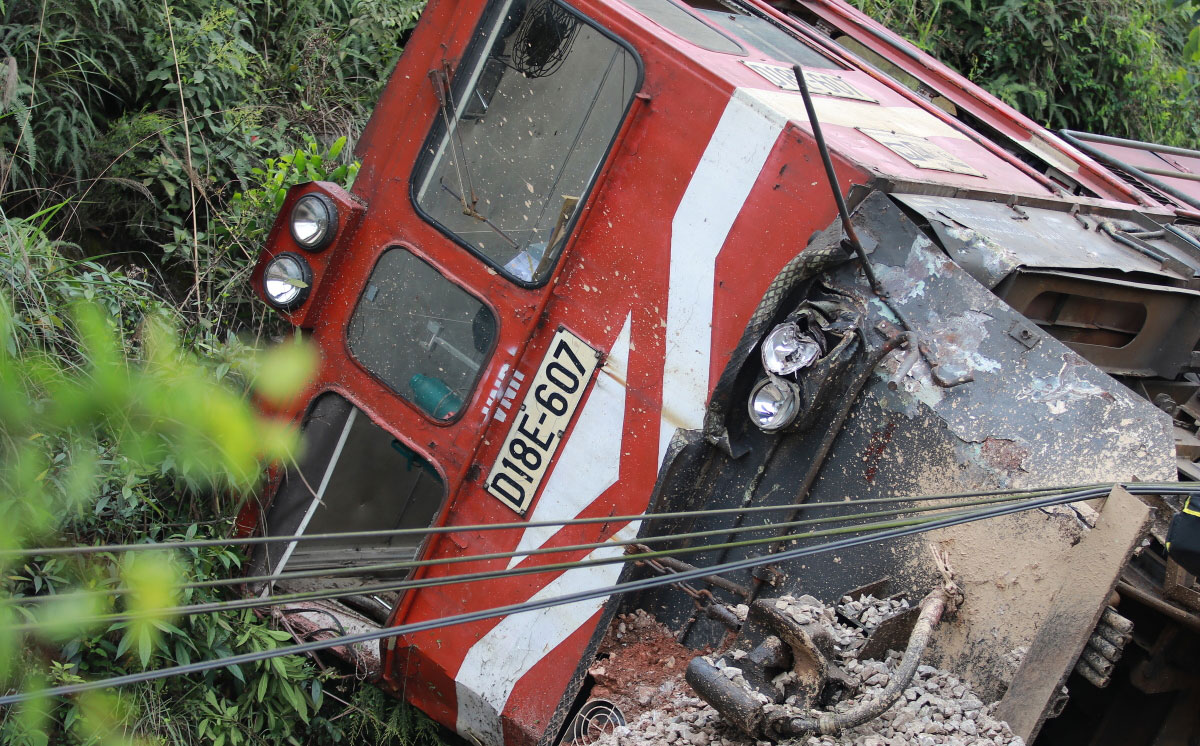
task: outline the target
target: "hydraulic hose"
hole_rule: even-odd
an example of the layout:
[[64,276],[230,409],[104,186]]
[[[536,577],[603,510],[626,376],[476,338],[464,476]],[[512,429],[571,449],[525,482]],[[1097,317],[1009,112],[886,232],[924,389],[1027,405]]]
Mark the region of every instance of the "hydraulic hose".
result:
[[862,724],[880,716],[895,703],[905,689],[909,687],[932,635],[933,629],[940,621],[947,604],[947,594],[944,588],[938,588],[921,601],[921,612],[916,622],[901,662],[885,688],[875,696],[862,702],[844,713],[823,712],[818,717],[784,718],[774,724],[782,734],[799,736],[815,733],[822,735],[836,735],[845,730]]

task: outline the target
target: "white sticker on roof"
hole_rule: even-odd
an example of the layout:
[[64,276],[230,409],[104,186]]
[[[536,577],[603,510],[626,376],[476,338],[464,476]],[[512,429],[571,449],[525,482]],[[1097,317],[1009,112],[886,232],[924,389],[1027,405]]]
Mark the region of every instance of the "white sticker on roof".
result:
[[[878,103],[877,99],[866,94],[839,76],[828,73],[804,70],[805,79],[810,92],[815,95],[820,95]],[[748,67],[781,89],[791,91],[799,91],[792,68],[756,61],[740,60]]]
[[920,168],[969,175],[986,178],[984,174],[942,148],[921,137],[862,127],[856,127],[859,131],[883,145],[912,164]]

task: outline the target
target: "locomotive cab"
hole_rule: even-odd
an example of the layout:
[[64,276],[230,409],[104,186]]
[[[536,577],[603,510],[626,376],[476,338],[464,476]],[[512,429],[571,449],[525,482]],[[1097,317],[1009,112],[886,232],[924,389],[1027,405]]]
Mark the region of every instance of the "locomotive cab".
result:
[[[341,534],[336,540],[281,543],[257,553],[251,575],[268,579],[264,587],[317,595],[284,607],[293,625],[317,635],[330,623],[344,630],[389,627],[606,588],[621,579],[619,558],[644,528],[638,517],[658,498],[700,506],[687,490],[672,490],[672,462],[718,463],[708,501],[753,495],[761,453],[811,456],[812,443],[761,427],[744,439],[748,457],[710,427],[714,410],[745,412],[749,385],[762,373],[749,351],[748,326],[765,323],[757,311],[780,277],[838,215],[820,160],[827,154],[852,201],[884,239],[897,243],[867,247],[892,265],[880,273],[948,362],[932,379],[924,362],[906,364],[926,390],[892,397],[886,438],[868,432],[861,452],[879,456],[902,425],[950,441],[955,428],[937,424],[992,399],[1036,419],[1045,407],[1032,383],[1009,385],[1013,370],[1046,372],[1048,381],[1069,351],[1030,325],[1021,326],[1040,342],[1018,341],[997,326],[1015,329],[1021,309],[1007,309],[990,293],[1016,276],[1016,254],[936,222],[985,203],[992,212],[967,222],[1020,249],[1022,227],[991,215],[1018,203],[1056,229],[1078,222],[1081,214],[1149,220],[1089,161],[1072,172],[1062,151],[1053,160],[1058,174],[1070,172],[1087,192],[1074,196],[968,126],[830,42],[799,17],[754,0],[433,0],[427,7],[356,149],[363,163],[351,192],[325,182],[290,190],[252,278],[262,298],[313,341],[322,356],[317,377],[298,402],[273,413],[300,426],[304,447],[296,463],[281,466],[243,522],[269,535]],[[345,655],[365,664],[370,676],[480,746],[552,744],[561,734],[617,602],[601,597],[385,639],[381,646],[359,646]],[[1018,442],[1022,433],[947,445],[937,457],[962,460],[953,477],[1011,487],[1013,480],[1037,481],[1050,467],[1025,458],[985,464],[992,457],[978,442]],[[1094,385],[1067,400],[1086,432],[1115,396],[1128,410],[1125,432],[1162,446],[1161,412],[1112,394],[1102,372],[1070,359]],[[817,484],[814,500],[913,490],[913,470],[881,470],[836,448],[846,479]],[[829,386],[840,386],[894,318],[879,302],[862,298],[855,329],[838,329],[845,358]],[[1152,447],[1111,459],[1111,478],[1170,477],[1174,464]],[[1102,263],[1174,284],[1176,277],[1144,256],[1108,248]],[[822,154],[812,135],[791,65],[800,65],[831,147]],[[855,296],[862,276],[833,253],[820,280],[837,283],[839,297]],[[937,250],[962,253],[992,275],[961,270],[936,251],[926,235],[939,230]],[[943,390],[930,381],[957,369],[957,387]],[[1057,432],[1031,452],[1065,449]],[[803,436],[817,439],[829,423],[813,418]],[[330,588],[352,592],[339,603],[317,597]],[[938,314],[977,315],[939,328]],[[658,607],[686,617],[694,609],[665,601]],[[1159,221],[1175,216],[1165,207],[1143,209]],[[868,397],[884,382],[861,374]],[[922,289],[938,287],[938,303],[925,303]]]

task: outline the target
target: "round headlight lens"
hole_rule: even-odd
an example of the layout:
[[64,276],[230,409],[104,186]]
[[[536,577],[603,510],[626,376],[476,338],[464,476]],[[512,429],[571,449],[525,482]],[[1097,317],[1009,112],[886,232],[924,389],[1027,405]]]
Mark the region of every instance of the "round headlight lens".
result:
[[328,244],[336,231],[337,215],[336,208],[330,198],[317,193],[310,193],[299,198],[293,206],[290,221],[291,235],[298,245],[307,250],[316,251]]
[[308,294],[312,277],[310,268],[303,258],[293,253],[287,252],[274,257],[267,265],[263,277],[264,292],[271,304],[278,308],[286,310],[295,307],[304,301]]
[[823,351],[818,341],[801,331],[796,323],[788,322],[778,326],[767,335],[762,344],[761,351],[764,368],[775,375],[787,375],[809,366],[819,358]]
[[748,404],[749,414],[755,425],[767,432],[777,431],[788,426],[795,420],[800,408],[800,395],[798,387],[791,381],[773,377],[768,377],[759,382],[752,391]]

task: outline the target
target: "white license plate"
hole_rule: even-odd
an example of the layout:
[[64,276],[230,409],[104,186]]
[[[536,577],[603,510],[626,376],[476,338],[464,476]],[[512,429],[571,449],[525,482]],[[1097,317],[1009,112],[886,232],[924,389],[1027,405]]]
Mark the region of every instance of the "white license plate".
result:
[[522,516],[528,509],[548,470],[548,466],[560,444],[567,428],[599,362],[599,353],[569,331],[560,328],[556,333],[536,375],[528,388],[486,482],[487,491]]

